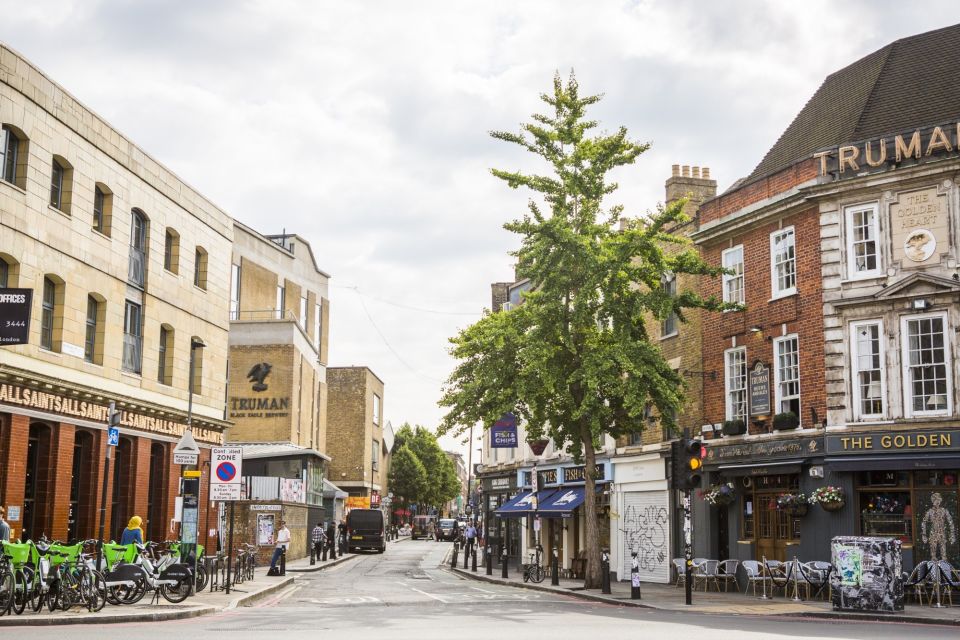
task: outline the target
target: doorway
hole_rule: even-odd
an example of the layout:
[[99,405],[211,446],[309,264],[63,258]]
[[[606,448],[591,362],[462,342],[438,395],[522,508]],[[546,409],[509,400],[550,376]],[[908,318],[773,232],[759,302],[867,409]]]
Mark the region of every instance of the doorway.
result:
[[785,474],[752,478],[745,478],[745,484],[749,483],[749,488],[744,492],[741,529],[746,536],[754,539],[757,560],[786,560],[788,543],[797,543],[800,537],[800,519],[792,516],[786,511],[777,508],[777,499],[780,494],[799,491],[799,474]]

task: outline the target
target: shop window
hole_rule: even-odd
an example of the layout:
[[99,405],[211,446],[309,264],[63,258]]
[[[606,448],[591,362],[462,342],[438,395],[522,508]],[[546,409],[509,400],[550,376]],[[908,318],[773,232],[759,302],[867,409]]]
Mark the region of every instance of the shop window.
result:
[[878,418],[883,416],[885,411],[885,375],[883,345],[883,327],[880,320],[851,324],[851,364],[854,375],[852,383],[854,400],[854,412],[856,418]]
[[738,245],[722,252],[722,259],[723,267],[733,273],[723,274],[723,301],[729,303],[744,304],[745,300],[744,289],[744,272],[743,249],[743,245]]
[[948,375],[945,328],[946,320],[944,315],[927,315],[923,316],[904,318],[902,330],[903,344],[904,392],[908,417],[928,415],[948,415],[951,411],[951,381]]
[[746,350],[743,346],[725,351],[725,384],[726,406],[726,420],[738,419],[746,421],[747,383]]
[[42,534],[53,535],[52,524],[48,516],[51,494],[50,479],[51,474],[50,461],[51,427],[42,423],[32,423],[29,428],[24,495],[22,518],[22,539],[38,539]]
[[165,522],[166,508],[165,504],[167,472],[166,458],[164,444],[154,442],[151,446],[150,463],[150,477],[148,489],[147,515],[146,528],[147,538],[151,540],[163,540],[166,536]]
[[847,272],[850,279],[856,278],[875,277],[881,275],[881,265],[879,243],[879,225],[877,203],[867,205],[862,205],[846,208],[845,212],[847,263]]
[[118,444],[114,449],[113,472],[113,485],[110,522],[113,539],[119,541],[130,517],[135,514],[130,513],[130,506],[134,484],[134,478],[131,469],[133,444],[129,438],[121,437]]
[[88,472],[92,468],[93,436],[89,431],[77,430],[75,434],[70,491],[70,498],[68,516],[68,527],[67,540],[74,540],[93,537],[91,517],[92,508],[94,504],[95,482],[91,481],[97,476]]
[[799,355],[798,344],[798,337],[794,335],[774,340],[774,348],[776,356],[776,389],[777,413],[793,412],[798,418],[801,417],[800,408]]
[[793,226],[776,232],[770,235],[772,295],[774,298],[786,296],[796,293],[797,281],[796,266],[795,235]]
[[913,539],[912,522],[913,512],[911,502],[911,495],[909,491],[872,491],[860,491],[861,532],[865,536],[887,536],[896,537],[906,544]]
[[109,237],[111,235],[112,219],[112,193],[104,184],[98,183],[95,185],[92,228],[98,232]]

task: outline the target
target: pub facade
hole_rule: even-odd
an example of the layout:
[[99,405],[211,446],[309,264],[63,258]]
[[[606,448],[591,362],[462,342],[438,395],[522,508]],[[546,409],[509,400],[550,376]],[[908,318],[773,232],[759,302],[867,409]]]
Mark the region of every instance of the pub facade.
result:
[[[704,206],[696,239],[707,258],[732,270],[712,293],[746,304],[743,311],[727,312],[717,327],[704,328],[704,368],[723,372],[724,385],[707,391],[708,412],[722,435],[707,442],[708,488],[732,488],[718,505],[694,499],[696,555],[745,559],[829,560],[829,540],[836,535],[892,536],[902,541],[906,567],[930,558],[960,562],[957,532],[960,467],[959,372],[954,365],[960,321],[958,256],[960,110],[953,86],[960,57],[960,27],[955,26],[897,41],[830,75],[750,176]],[[783,496],[809,495],[830,489],[835,499],[791,507]],[[950,91],[930,91],[933,80]]]

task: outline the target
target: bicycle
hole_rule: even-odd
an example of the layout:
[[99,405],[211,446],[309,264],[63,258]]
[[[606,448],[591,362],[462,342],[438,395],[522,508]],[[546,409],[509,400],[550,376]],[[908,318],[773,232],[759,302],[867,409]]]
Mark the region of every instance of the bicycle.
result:
[[541,583],[545,576],[545,571],[542,565],[542,555],[543,551],[542,546],[538,544],[535,552],[529,552],[529,563],[524,567],[523,580],[525,582],[531,581],[535,583]]
[[4,552],[0,557],[0,617],[11,611],[15,593],[15,581],[14,572],[11,566],[9,558]]

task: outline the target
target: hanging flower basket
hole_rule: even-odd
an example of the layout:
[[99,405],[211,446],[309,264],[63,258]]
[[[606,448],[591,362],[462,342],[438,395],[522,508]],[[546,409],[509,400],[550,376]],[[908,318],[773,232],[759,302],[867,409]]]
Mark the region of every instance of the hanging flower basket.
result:
[[775,415],[773,421],[773,426],[775,430],[789,430],[796,429],[799,425],[799,417],[794,412],[784,412]]
[[722,431],[724,436],[731,436],[742,435],[746,433],[746,425],[744,420],[738,419],[728,420],[723,423]]
[[699,492],[700,496],[705,502],[711,506],[726,506],[733,503],[736,498],[735,486],[731,483],[725,483],[727,484],[715,485],[705,490]]
[[776,500],[777,508],[781,510],[786,511],[791,515],[797,517],[801,517],[807,514],[809,502],[808,497],[804,494],[799,492],[797,493],[788,493],[780,494]]
[[810,503],[819,504],[825,511],[832,512],[839,511],[845,504],[844,492],[841,488],[833,486],[823,486],[815,489],[811,494],[809,500]]

